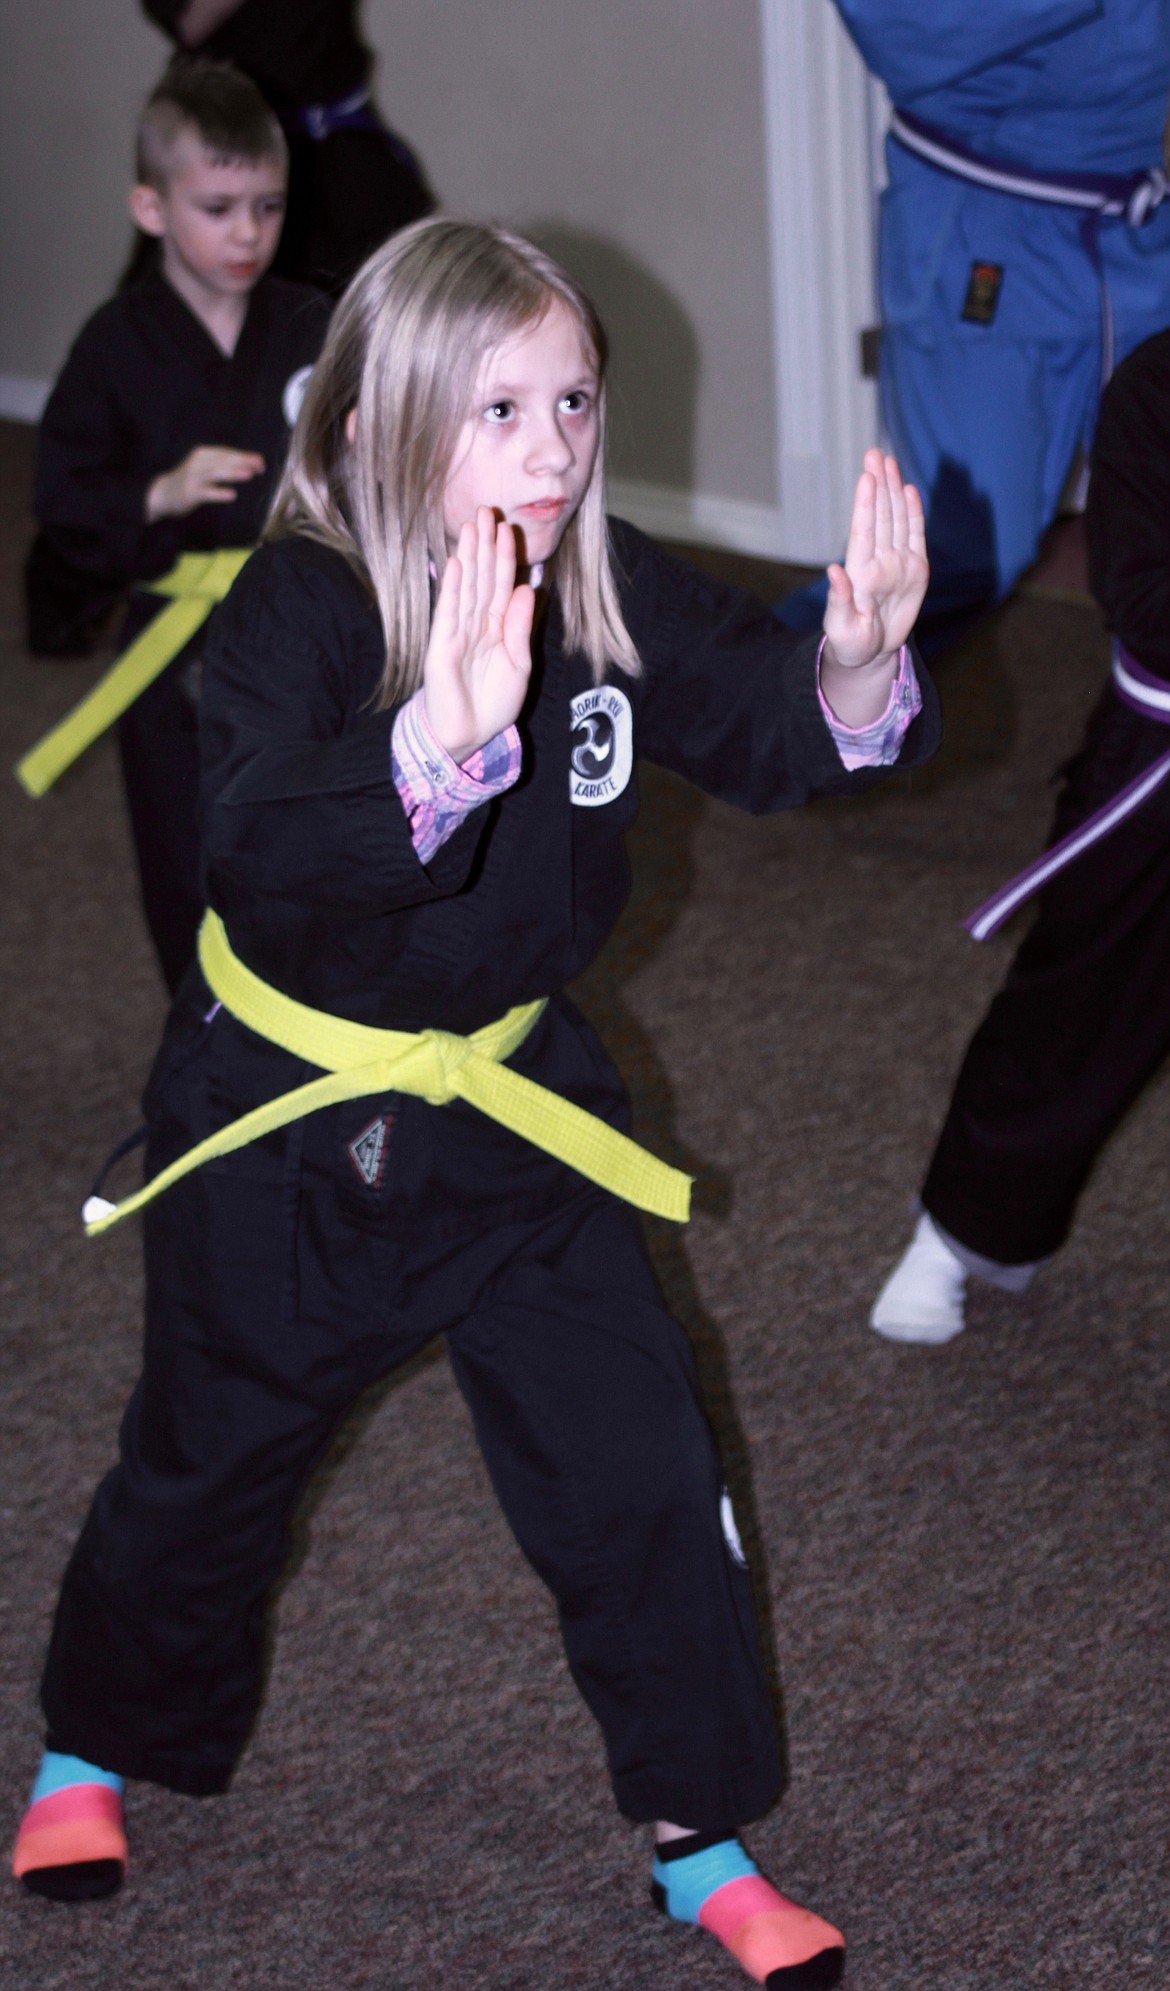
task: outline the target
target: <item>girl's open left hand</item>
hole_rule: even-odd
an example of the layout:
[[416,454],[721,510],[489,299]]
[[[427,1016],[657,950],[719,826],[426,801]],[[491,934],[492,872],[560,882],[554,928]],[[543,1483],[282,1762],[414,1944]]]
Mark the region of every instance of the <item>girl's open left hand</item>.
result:
[[914,485],[903,485],[896,460],[875,448],[866,452],[865,467],[857,483],[845,564],[828,566],[829,594],[823,628],[836,663],[849,670],[897,655],[914,625],[926,588],[929,573],[922,502]]
[[490,509],[481,506],[474,522],[461,527],[457,551],[448,559],[437,598],[423,673],[424,700],[428,722],[438,741],[458,764],[518,719],[527,690],[531,667],[530,640],[535,604],[533,588],[516,584],[516,545],[512,527],[498,522]]

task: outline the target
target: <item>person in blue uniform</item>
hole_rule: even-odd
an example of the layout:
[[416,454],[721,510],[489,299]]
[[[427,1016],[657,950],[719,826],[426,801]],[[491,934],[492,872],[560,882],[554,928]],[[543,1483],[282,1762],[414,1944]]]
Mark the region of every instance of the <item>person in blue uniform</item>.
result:
[[938,631],[1007,593],[1034,558],[1080,453],[1091,444],[1100,394],[1115,362],[1170,321],[1170,201],[1162,201],[1162,134],[1170,85],[1170,3],[1161,0],[933,0],[837,0],[839,12],[870,70],[883,80],[895,106],[880,224],[881,380],[883,412],[893,448],[926,501],[932,577],[926,612]]

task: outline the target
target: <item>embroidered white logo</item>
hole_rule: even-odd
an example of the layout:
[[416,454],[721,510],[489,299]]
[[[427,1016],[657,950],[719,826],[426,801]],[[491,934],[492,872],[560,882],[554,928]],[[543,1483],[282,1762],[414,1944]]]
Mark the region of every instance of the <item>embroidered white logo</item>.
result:
[[373,1121],[346,1146],[349,1156],[360,1179],[370,1189],[378,1188],[382,1179],[392,1115],[384,1115]]
[[282,396],[282,410],[287,426],[293,428],[299,415],[309,380],[313,370],[312,365],[305,365],[293,373],[285,383]]
[[570,783],[571,802],[576,806],[595,807],[607,804],[623,792],[629,782],[633,765],[633,718],[630,703],[624,692],[611,685],[602,685],[576,695],[571,702],[572,737]]
[[747,1564],[737,1526],[729,1492],[726,1488],[722,1492],[720,1504],[720,1517],[726,1544],[733,1558],[741,1567],[746,1568]]

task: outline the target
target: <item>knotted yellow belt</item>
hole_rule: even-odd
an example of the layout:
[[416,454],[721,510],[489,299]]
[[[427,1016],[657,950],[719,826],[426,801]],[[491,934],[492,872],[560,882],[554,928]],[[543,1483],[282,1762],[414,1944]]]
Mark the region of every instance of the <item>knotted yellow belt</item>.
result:
[[438,1106],[459,1097],[606,1190],[648,1212],[682,1222],[689,1217],[691,1178],[648,1154],[639,1145],[583,1109],[507,1067],[504,1062],[527,1037],[546,1005],[541,1000],[514,1008],[501,1019],[467,1036],[431,1029],[416,1034],[369,1027],[311,1009],[266,984],[234,956],[220,917],[208,910],[199,934],[199,961],[209,987],[232,1014],[259,1035],[328,1073],[251,1111],[197,1145],[116,1207],[92,1198],[84,1214],[89,1235],[104,1231],[154,1198],[202,1163],[233,1151],[319,1108],[370,1094],[396,1092],[421,1097]]
[[132,704],[185,645],[228,592],[251,552],[249,547],[204,554],[184,553],[169,574],[146,585],[151,592],[171,597],[170,604],[158,614],[80,702],[16,764],[16,777],[31,796],[38,797]]

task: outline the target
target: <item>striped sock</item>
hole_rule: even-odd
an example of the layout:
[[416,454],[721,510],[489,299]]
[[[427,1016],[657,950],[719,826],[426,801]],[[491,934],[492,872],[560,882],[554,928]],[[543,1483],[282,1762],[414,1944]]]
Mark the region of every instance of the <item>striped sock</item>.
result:
[[93,1900],[115,1892],[123,1880],[127,1858],[122,1802],[123,1779],[77,1757],[46,1750],[18,1834],[13,1856],[13,1872],[30,1891],[61,1901]]
[[672,1918],[704,1927],[736,1957],[750,1977],[770,1991],[829,1991],[840,1979],[844,1965],[844,1938],[831,1924],[781,1895],[759,1872],[737,1838],[709,1832],[658,1844],[653,1862],[651,1892],[656,1904]]

